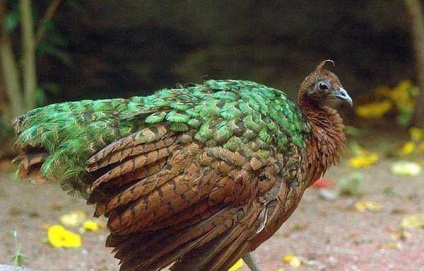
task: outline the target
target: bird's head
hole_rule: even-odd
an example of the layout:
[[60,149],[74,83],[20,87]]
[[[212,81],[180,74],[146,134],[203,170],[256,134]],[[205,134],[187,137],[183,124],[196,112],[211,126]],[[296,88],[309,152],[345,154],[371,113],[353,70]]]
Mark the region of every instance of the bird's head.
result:
[[352,106],[353,102],[351,98],[343,87],[338,78],[335,74],[323,68],[326,62],[331,62],[334,66],[334,62],[331,60],[323,60],[317,67],[314,72],[308,75],[302,83],[299,91],[299,95],[298,99],[300,104],[304,104],[306,102],[318,105],[330,99],[339,99],[347,103]]

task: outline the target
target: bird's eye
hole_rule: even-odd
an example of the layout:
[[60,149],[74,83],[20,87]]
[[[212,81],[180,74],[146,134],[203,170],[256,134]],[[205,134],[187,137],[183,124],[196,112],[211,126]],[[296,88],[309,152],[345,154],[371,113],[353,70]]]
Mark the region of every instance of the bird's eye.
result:
[[325,82],[319,82],[317,86],[319,90],[324,91],[324,90],[328,90],[329,89],[329,85]]

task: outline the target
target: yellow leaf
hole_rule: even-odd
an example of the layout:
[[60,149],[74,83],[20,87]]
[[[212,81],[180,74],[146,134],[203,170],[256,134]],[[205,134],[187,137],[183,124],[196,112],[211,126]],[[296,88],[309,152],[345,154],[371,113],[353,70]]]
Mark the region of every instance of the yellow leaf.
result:
[[366,154],[359,156],[354,157],[348,160],[348,166],[355,168],[362,168],[367,167],[375,163],[379,160],[379,158],[378,154],[374,153],[368,153],[370,154]]
[[393,163],[390,169],[393,175],[397,175],[416,176],[418,175],[422,172],[422,168],[418,163],[406,161],[398,161]]
[[54,247],[59,247],[74,248],[81,247],[81,243],[82,244],[80,235],[77,234],[69,231],[64,228],[63,226],[59,225],[54,225],[48,228],[48,240],[50,244]]
[[402,147],[399,153],[402,156],[406,156],[412,153],[416,148],[416,146],[414,142],[412,141],[407,141]]
[[95,231],[99,230],[100,226],[99,223],[96,222],[92,220],[88,220],[83,223],[83,229],[89,231]]
[[300,267],[301,263],[301,260],[296,256],[292,254],[285,254],[283,258],[283,262],[287,263],[291,266],[295,268],[296,268]]
[[377,246],[378,249],[394,249],[398,247],[398,243],[394,242],[389,242],[387,243],[386,243],[378,245]]
[[357,106],[355,111],[356,115],[363,118],[372,119],[376,119],[380,118],[392,108],[393,106],[392,102],[388,100],[382,100],[384,101],[366,104],[358,106]]
[[240,259],[227,271],[235,271],[241,268],[242,266],[243,268],[244,263],[242,259]]
[[59,222],[65,226],[71,227],[75,227],[81,225],[84,221],[86,219],[86,215],[84,211],[80,210],[78,210],[61,216],[59,220],[61,221]]
[[424,228],[424,213],[420,214],[416,214],[407,216],[403,218],[400,224],[402,228],[406,229],[409,228]]
[[416,128],[417,127],[413,127],[409,129],[409,132],[412,140],[415,141],[419,141],[423,139],[424,139],[424,129]]
[[402,80],[390,93],[390,98],[398,105],[402,104],[406,104],[410,102],[412,98],[409,91],[412,86],[412,82],[409,80]]
[[354,206],[357,211],[359,212],[363,212],[367,211],[376,212],[382,209],[383,207],[382,205],[376,202],[372,201],[357,201]]

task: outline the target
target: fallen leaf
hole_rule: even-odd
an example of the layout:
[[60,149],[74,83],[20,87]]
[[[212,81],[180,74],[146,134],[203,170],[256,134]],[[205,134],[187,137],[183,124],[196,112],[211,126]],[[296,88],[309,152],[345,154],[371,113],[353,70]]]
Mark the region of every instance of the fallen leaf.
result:
[[82,226],[84,230],[91,231],[96,231],[100,229],[100,225],[96,221],[90,220],[88,220],[84,222]]
[[244,263],[242,259],[240,259],[227,271],[235,271],[241,268],[242,266],[243,268]]
[[398,161],[393,163],[390,169],[392,173],[392,174],[396,175],[411,176],[415,176],[419,175],[422,171],[422,168],[418,163],[406,161]]
[[291,266],[295,268],[296,268],[300,267],[301,263],[301,260],[296,256],[292,254],[285,254],[283,258],[283,262],[287,263]]
[[422,214],[416,214],[407,216],[403,218],[400,224],[401,227],[405,229],[415,228],[424,228],[424,213]]
[[54,247],[76,248],[81,247],[81,243],[82,244],[80,235],[77,234],[67,230],[61,225],[52,225],[52,226],[48,228],[48,240],[50,244]]
[[324,178],[319,178],[321,179],[316,180],[312,186],[313,187],[318,189],[329,188],[333,187],[334,185],[332,181],[328,179]]
[[85,212],[81,210],[77,210],[61,216],[59,220],[62,225],[70,227],[76,227],[80,225],[85,221],[86,217],[86,216]]
[[362,156],[354,157],[348,160],[348,165],[353,168],[362,168],[367,167],[373,164],[379,160],[379,158],[378,154],[373,153],[371,154],[370,154]]
[[413,141],[409,141],[404,144],[399,152],[399,155],[404,156],[411,155],[409,154],[413,153],[416,148],[416,146],[414,142]]
[[381,204],[373,201],[359,201],[354,204],[355,209],[359,212],[363,212],[367,211],[374,212],[380,211],[383,207]]
[[393,249],[398,247],[398,243],[392,242],[388,242],[390,243],[386,243],[377,245],[377,249]]

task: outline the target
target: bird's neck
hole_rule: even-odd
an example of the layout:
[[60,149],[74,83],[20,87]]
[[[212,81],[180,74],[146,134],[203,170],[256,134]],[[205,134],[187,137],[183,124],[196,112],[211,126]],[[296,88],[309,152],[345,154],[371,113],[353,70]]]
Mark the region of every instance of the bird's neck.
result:
[[323,175],[329,167],[339,161],[341,156],[345,140],[344,127],[342,119],[336,110],[327,106],[315,105],[312,103],[303,103],[301,106],[305,115],[312,127],[312,137],[308,143],[307,150],[308,168],[306,168],[307,175],[307,179],[310,185]]

